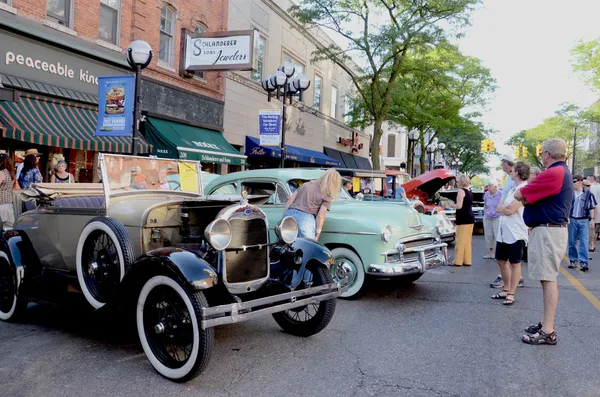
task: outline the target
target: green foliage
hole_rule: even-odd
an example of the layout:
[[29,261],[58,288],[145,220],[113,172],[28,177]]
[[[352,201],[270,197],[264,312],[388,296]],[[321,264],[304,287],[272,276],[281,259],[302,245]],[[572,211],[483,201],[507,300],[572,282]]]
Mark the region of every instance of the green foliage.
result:
[[463,119],[462,122],[451,129],[444,129],[437,134],[440,142],[446,143],[446,149],[444,155],[449,163],[454,159],[459,158],[462,163],[459,172],[466,174],[471,177],[477,174],[488,173],[489,169],[486,165],[486,158],[481,152],[480,142],[489,134],[480,123],[473,122],[467,119]]
[[587,42],[580,41],[580,43],[571,50],[571,54],[573,57],[572,63],[575,72],[579,72],[582,76],[585,82],[593,89],[600,90],[600,39]]
[[[348,41],[348,48],[341,48],[333,44],[316,50],[313,54],[313,61],[325,59],[331,60],[350,75],[355,86],[362,110],[363,124],[372,121],[374,132],[371,147],[373,166],[379,169],[380,162],[378,150],[383,132],[382,125],[387,119],[392,103],[392,94],[400,77],[406,73],[405,61],[413,53],[424,47],[434,47],[444,42],[454,29],[459,29],[469,23],[470,13],[479,0],[303,0],[301,4],[290,7],[290,14],[307,29],[317,27],[340,35]],[[357,57],[364,65],[363,70],[359,71],[352,67],[350,55]]]

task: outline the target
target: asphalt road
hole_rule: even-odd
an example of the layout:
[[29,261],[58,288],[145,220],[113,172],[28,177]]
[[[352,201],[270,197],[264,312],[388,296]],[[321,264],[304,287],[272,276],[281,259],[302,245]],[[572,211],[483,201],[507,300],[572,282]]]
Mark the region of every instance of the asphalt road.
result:
[[333,322],[321,333],[305,340],[282,333],[271,317],[216,329],[216,344],[212,360],[204,373],[188,384],[176,384],[163,379],[154,371],[135,341],[121,335],[123,329],[113,318],[77,311],[40,306],[30,308],[25,324],[0,324],[0,397],[104,396],[396,396],[595,396],[600,396],[600,301],[600,254],[593,254],[590,273],[563,269],[582,285],[579,291],[564,275],[560,275],[560,300],[557,318],[558,346],[528,346],[519,341],[523,328],[538,321],[542,310],[541,287],[526,280],[526,287],[518,290],[515,306],[507,307],[489,298],[495,291],[487,285],[498,274],[494,261],[480,259],[484,253],[482,236],[475,236],[475,265],[471,268],[447,267],[431,270],[412,287],[401,289],[386,281],[376,282],[362,299],[355,301],[339,301]]

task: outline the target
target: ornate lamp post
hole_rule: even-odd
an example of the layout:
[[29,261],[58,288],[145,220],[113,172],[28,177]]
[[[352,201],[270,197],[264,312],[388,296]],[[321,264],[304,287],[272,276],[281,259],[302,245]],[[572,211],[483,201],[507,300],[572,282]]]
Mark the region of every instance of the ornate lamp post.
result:
[[434,138],[434,142],[428,145],[426,149],[429,154],[429,171],[433,170],[432,169],[434,154],[436,152],[438,145]]
[[456,169],[457,173],[462,165],[462,161],[458,158],[455,158],[451,163],[453,169]]
[[135,70],[135,83],[134,106],[133,122],[132,141],[132,155],[137,155],[137,142],[139,130],[140,110],[140,95],[139,93],[141,81],[141,71],[148,66],[152,58],[153,54],[151,47],[148,43],[142,40],[135,40],[129,44],[126,51],[128,64]]
[[439,164],[443,166],[444,158],[444,151],[446,147],[446,144],[444,143],[439,143],[438,145],[438,149],[440,153],[440,159]]
[[298,93],[302,102],[302,92],[309,88],[310,84],[309,78],[305,74],[300,74],[292,79],[295,73],[295,67],[289,63],[283,63],[277,71],[266,79],[262,81],[262,87],[267,93],[269,102],[271,101],[271,93],[275,91],[278,100],[282,94],[283,109],[282,114],[280,149],[281,147],[281,157],[280,168],[284,168],[284,164],[286,155],[285,137],[286,123],[287,119],[286,110],[286,101],[289,96],[289,103],[292,104],[292,97]]
[[411,177],[414,177],[414,165],[415,147],[420,135],[419,131],[412,129],[408,134],[409,147],[408,148],[408,154],[407,158],[409,161],[409,173]]

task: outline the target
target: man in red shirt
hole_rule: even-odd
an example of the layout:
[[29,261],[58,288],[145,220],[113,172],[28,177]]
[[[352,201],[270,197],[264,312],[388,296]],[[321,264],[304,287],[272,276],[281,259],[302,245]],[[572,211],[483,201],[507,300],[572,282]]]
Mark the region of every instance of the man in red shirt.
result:
[[557,279],[562,260],[566,253],[568,242],[568,231],[567,227],[571,211],[573,195],[573,178],[565,162],[566,154],[566,142],[559,138],[550,138],[543,143],[541,158],[546,169],[527,185],[515,193],[515,199],[522,201],[525,206],[523,217],[526,224],[532,229],[529,240],[528,249],[528,266],[530,279],[540,281],[543,289],[544,312],[542,321],[526,328],[526,332],[532,335],[522,335],[522,342],[535,345],[546,344],[555,345],[558,340],[554,329],[555,315],[558,299]]

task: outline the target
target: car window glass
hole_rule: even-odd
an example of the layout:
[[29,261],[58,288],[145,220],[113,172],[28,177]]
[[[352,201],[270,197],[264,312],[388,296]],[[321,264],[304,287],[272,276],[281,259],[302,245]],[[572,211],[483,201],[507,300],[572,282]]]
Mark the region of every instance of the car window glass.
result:
[[274,204],[280,204],[277,192],[276,184],[271,182],[242,182],[242,190],[246,192],[250,196],[264,196],[264,200],[259,200],[255,202],[259,205]]
[[212,191],[211,194],[237,194],[237,190],[236,185],[235,183],[231,183],[229,184],[223,185]]

